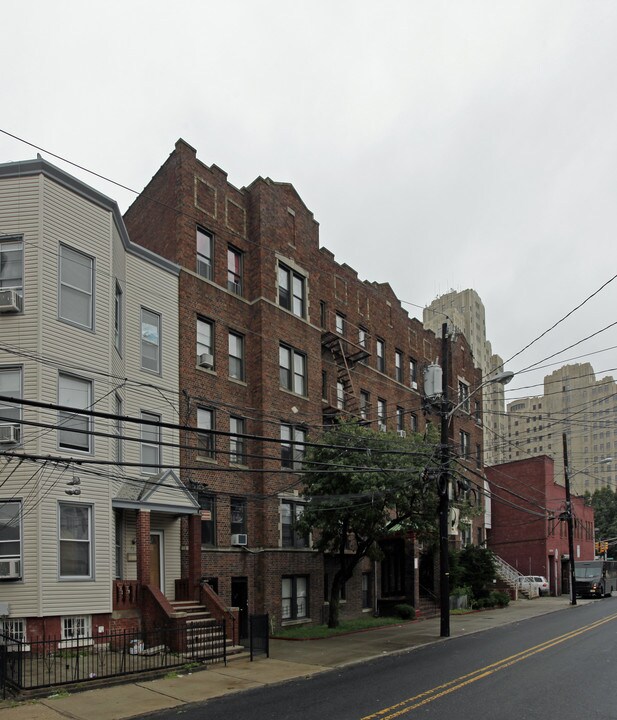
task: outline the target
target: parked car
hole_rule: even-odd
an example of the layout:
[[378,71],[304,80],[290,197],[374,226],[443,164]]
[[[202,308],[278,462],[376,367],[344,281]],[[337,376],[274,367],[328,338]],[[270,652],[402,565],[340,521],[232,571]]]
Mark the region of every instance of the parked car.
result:
[[537,589],[539,596],[549,596],[549,587],[547,579],[542,576],[533,576],[522,576],[518,578],[519,586],[522,589],[530,589],[532,590],[531,594],[534,595],[533,588]]

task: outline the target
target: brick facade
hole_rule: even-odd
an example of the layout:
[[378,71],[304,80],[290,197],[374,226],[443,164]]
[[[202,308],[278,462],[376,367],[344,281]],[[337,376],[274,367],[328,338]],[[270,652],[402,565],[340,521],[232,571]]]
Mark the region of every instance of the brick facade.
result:
[[[180,264],[180,417],[183,424],[198,426],[201,418],[213,418],[214,446],[199,449],[199,434],[187,431],[182,438],[182,481],[213,496],[205,516],[215,528],[213,542],[202,546],[201,575],[213,579],[221,599],[232,605],[234,578],[247,578],[249,612],[270,612],[278,625],[281,621],[281,583],[283,577],[308,577],[309,619],[320,622],[323,612],[324,568],[322,559],[313,550],[282,547],[281,498],[297,499],[302,477],[281,467],[281,424],[315,433],[335,414],[359,416],[363,395],[367,421],[377,430],[377,403],[384,402],[387,429],[424,432],[428,420],[438,425],[440,416],[423,413],[422,369],[440,357],[441,342],[416,319],[410,317],[388,284],[360,280],[356,272],[319,245],[318,224],[292,185],[261,178],[240,189],[231,185],[222,169],[199,162],[194,149],[180,139],[173,153],[126,213],[125,222],[132,240]],[[459,379],[463,378],[473,390],[482,382],[463,337],[452,342],[451,398],[456,397]],[[304,388],[299,392],[281,387],[280,352],[289,353],[296,371],[305,360]],[[457,413],[450,428],[455,449],[461,428],[468,433],[472,449],[482,444],[482,427],[469,413]],[[197,331],[198,320],[212,331],[213,367],[200,367]],[[239,528],[238,516],[232,528],[232,507],[241,499],[246,507],[243,529],[249,539],[245,548],[231,546],[231,535]],[[345,614],[362,611],[362,571],[348,583]],[[244,422],[244,458],[235,457],[229,435],[236,417]],[[197,228],[212,236],[212,252],[209,263],[197,257]],[[240,378],[229,352],[230,333],[243,339],[243,354]],[[281,272],[300,289],[295,313],[292,286],[288,307],[278,283]],[[228,283],[237,277],[229,272],[229,253],[241,256],[241,289]],[[402,596],[413,602],[419,591],[411,570]],[[384,349],[384,369],[378,369],[377,340]],[[353,359],[354,353],[365,349],[369,354],[361,363]],[[418,373],[412,383],[409,361],[414,361]],[[475,539],[483,518],[475,517],[473,535]],[[185,558],[183,567],[187,575],[194,560]],[[462,462],[477,467],[471,456]],[[363,571],[374,573],[371,563]]]
[[[524,575],[541,575],[548,578],[551,596],[569,592],[568,538],[566,521],[559,518],[565,509],[565,487],[554,481],[554,463],[550,457],[544,455],[507,463],[486,468],[492,499],[492,528],[488,534],[488,546],[499,556]],[[582,497],[572,496],[572,504],[574,519],[574,535],[575,561],[594,560],[594,509],[586,505]]]

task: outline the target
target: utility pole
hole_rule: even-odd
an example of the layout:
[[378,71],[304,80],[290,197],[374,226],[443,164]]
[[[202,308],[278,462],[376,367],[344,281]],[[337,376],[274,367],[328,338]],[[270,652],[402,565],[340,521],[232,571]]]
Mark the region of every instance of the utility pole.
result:
[[449,462],[449,438],[448,434],[449,426],[448,381],[449,369],[449,348],[448,327],[447,323],[442,323],[442,389],[441,400],[440,451],[441,469],[438,483],[439,497],[440,575],[440,637],[450,637],[449,574],[449,487],[450,483]]
[[563,446],[564,468],[566,503],[566,517],[568,533],[569,556],[570,576],[570,599],[571,605],[576,605],[575,570],[573,524],[573,517],[570,486],[570,478],[568,462],[567,441],[567,436],[564,432],[562,436]]

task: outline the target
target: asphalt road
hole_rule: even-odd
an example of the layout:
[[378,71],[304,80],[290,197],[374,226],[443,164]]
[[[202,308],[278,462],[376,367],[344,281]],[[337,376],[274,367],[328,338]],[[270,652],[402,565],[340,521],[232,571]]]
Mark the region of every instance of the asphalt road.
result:
[[239,718],[254,720],[393,720],[397,718],[496,718],[500,720],[543,719],[577,720],[581,717],[616,720],[617,713],[617,598],[606,598],[569,611],[549,614],[468,636],[457,638],[276,686],[244,692],[192,706],[186,706],[148,716],[160,720],[179,717],[183,720],[235,720]]

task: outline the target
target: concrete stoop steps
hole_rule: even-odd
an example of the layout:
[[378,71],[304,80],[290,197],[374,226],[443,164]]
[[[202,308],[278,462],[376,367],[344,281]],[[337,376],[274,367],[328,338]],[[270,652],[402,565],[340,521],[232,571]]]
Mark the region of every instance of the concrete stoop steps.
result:
[[[171,604],[174,609],[173,618],[185,618],[187,637],[187,654],[201,655],[205,649],[217,656],[222,652],[224,641],[223,631],[206,607],[194,601],[172,601]],[[240,645],[233,645],[233,638],[227,637],[226,656],[230,658],[237,655],[241,655],[244,651],[244,647]]]

